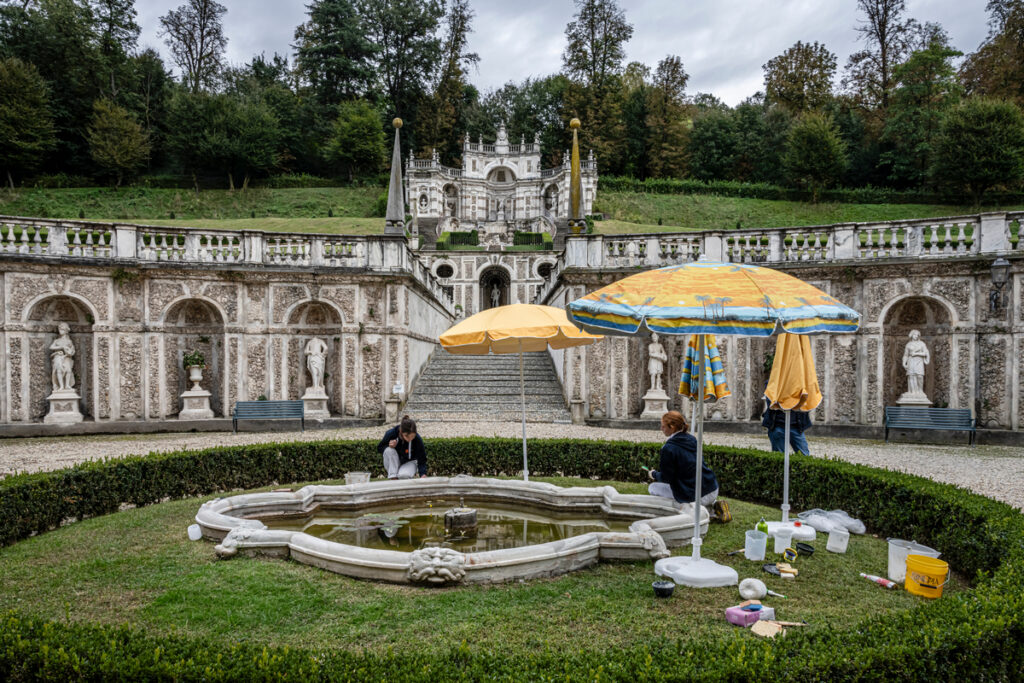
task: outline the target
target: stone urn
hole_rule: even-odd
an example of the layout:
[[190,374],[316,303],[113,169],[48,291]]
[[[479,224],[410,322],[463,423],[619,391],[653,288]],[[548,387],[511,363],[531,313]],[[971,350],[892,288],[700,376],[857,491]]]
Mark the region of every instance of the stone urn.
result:
[[190,391],[200,391],[201,389],[200,383],[203,377],[203,372],[204,366],[198,365],[192,365],[187,368],[189,373],[189,380],[194,383]]
[[214,415],[210,403],[211,393],[202,389],[200,383],[203,378],[204,365],[191,364],[187,367],[189,380],[193,383],[192,387],[181,395],[183,406],[178,416],[178,420],[199,420],[212,419]]

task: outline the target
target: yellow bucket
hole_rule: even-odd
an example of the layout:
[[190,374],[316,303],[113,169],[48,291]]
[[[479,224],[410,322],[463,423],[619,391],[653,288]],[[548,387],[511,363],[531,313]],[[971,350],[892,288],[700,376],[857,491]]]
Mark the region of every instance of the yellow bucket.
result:
[[949,580],[949,565],[945,561],[921,555],[911,554],[906,557],[906,567],[905,590],[913,594],[928,598],[937,598],[942,596],[943,588]]

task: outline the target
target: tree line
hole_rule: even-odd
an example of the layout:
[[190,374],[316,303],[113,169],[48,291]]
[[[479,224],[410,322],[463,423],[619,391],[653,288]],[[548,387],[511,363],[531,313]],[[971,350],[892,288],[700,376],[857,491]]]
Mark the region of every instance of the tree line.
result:
[[817,192],[832,185],[958,191],[978,200],[995,185],[1015,190],[1024,174],[1024,0],[989,0],[989,32],[985,42],[965,58],[940,26],[906,17],[905,0],[858,0],[860,48],[839,73],[836,55],[821,43],[801,41],[763,64],[764,89],[731,108],[710,93],[688,93],[689,76],[679,55],[668,55],[654,66],[624,60],[633,28],[617,0],[578,0],[565,28],[566,42],[559,71],[481,93],[470,81],[479,56],[467,50],[475,16],[468,0],[310,0],[305,21],[295,29],[292,55],[258,55],[242,66],[225,64],[224,6],[214,0],[189,0],[160,18],[160,33],[178,77],[155,49],[138,49],[139,27],[133,0],[0,0],[0,158],[10,187],[44,173],[83,176],[117,185],[138,173],[186,175],[198,190],[202,178],[218,177],[244,189],[252,177],[298,172],[353,181],[384,170],[393,117],[404,118],[403,144],[423,155],[435,149],[444,164],[460,166],[464,135],[491,142],[496,121],[504,120],[512,140],[539,135],[548,166],[560,163],[569,140],[567,121],[578,116],[584,123],[584,145],[596,151],[602,174],[786,184]]

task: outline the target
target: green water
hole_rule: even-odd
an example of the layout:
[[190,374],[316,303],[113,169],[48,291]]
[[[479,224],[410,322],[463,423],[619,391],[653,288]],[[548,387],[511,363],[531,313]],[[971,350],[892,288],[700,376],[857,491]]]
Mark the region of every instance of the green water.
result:
[[461,506],[458,500],[435,499],[415,503],[365,508],[355,511],[321,508],[312,515],[300,518],[261,519],[271,529],[301,531],[330,541],[368,548],[410,552],[425,547],[447,547],[466,553],[513,548],[559,540],[595,531],[627,531],[631,520],[607,520],[598,513],[575,513],[568,515],[536,508],[503,506],[490,502],[465,500],[464,505],[478,510],[476,534],[446,534],[444,519],[447,510]]

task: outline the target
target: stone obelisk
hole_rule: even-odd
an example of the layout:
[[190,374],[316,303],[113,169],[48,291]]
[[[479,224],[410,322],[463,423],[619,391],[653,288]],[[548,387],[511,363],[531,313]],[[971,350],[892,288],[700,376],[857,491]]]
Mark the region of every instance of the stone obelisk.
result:
[[385,222],[385,234],[392,234],[405,235],[405,206],[401,172],[401,156],[399,130],[403,124],[402,119],[396,117],[393,121],[395,129],[395,134]]
[[586,232],[586,223],[581,213],[582,193],[581,168],[578,139],[578,131],[582,122],[577,118],[573,118],[570,123],[573,134],[571,157],[570,186],[570,214],[568,222],[570,234],[582,234]]

